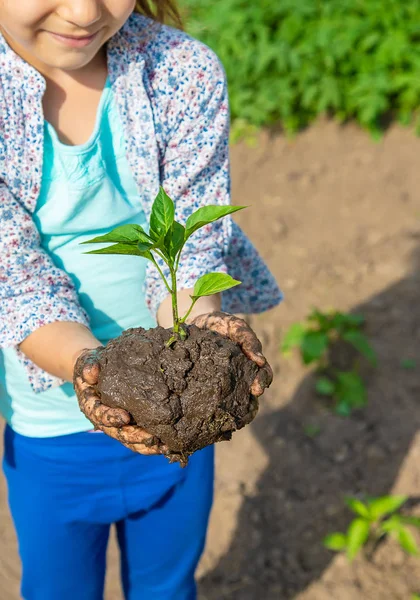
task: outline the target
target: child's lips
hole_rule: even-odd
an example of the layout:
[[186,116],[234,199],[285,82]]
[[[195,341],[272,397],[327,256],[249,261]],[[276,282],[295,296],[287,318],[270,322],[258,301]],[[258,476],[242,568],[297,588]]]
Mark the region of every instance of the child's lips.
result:
[[52,36],[54,38],[61,43],[69,47],[79,48],[88,46],[90,44],[94,41],[98,35],[99,31],[89,36],[70,36],[56,33],[52,32],[49,32]]

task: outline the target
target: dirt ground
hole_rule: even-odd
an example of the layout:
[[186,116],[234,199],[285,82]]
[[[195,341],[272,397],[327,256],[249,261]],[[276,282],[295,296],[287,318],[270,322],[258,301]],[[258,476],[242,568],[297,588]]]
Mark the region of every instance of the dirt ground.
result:
[[[343,495],[399,493],[410,494],[415,515],[420,497],[420,377],[420,217],[418,156],[420,141],[409,131],[393,126],[378,145],[353,125],[344,128],[322,121],[290,142],[280,135],[263,133],[255,150],[241,145],[232,150],[234,201],[253,206],[237,217],[277,276],[286,295],[283,305],[264,315],[252,317],[251,322],[261,338],[276,375],[275,383],[263,399],[261,413],[252,425],[234,436],[234,441],[217,446],[217,489],[206,551],[199,569],[200,600],[410,600],[413,592],[420,592],[420,559],[406,557],[393,540],[382,545],[370,563],[359,558],[350,567],[343,558],[324,550],[321,541],[326,533],[345,529],[351,518],[343,503]],[[369,406],[348,420],[332,415],[313,394],[313,378],[294,358],[285,361],[277,350],[286,326],[305,317],[312,306],[355,311],[366,315],[368,334],[378,354],[379,366],[368,378]],[[18,600],[19,561],[7,507],[4,482],[0,479],[0,600]],[[111,542],[106,600],[120,600],[116,546]],[[403,369],[401,359],[417,358],[417,369]],[[310,438],[305,432],[308,425],[319,427],[320,434]]]

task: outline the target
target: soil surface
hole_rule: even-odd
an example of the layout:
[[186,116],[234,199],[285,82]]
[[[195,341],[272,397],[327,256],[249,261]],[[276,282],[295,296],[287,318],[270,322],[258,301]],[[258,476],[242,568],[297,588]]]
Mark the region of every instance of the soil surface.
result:
[[153,443],[166,445],[168,458],[173,462],[178,461],[184,466],[193,452],[219,441],[230,440],[233,432],[250,423],[255,416],[258,408],[258,400],[250,395],[249,390],[259,368],[245,356],[238,345],[213,332],[190,326],[185,341],[178,341],[168,348],[167,343],[172,335],[171,331],[159,327],[148,330],[141,328],[130,329],[108,344],[100,354],[99,362],[101,367],[97,389],[104,404],[111,407],[123,408],[131,414],[135,423],[154,436]]
[[[262,134],[257,148],[238,146],[232,150],[234,201],[253,207],[238,214],[238,221],[252,238],[281,283],[286,297],[282,305],[269,313],[249,319],[262,340],[275,372],[274,384],[263,396],[258,417],[226,444],[218,444],[216,495],[206,550],[200,569],[200,600],[411,600],[411,593],[420,591],[420,559],[406,557],[392,539],[381,546],[370,564],[361,557],[352,564],[322,548],[322,537],[331,531],[343,531],[352,519],[343,502],[343,495],[405,493],[412,498],[410,512],[419,514],[417,504],[420,494],[420,373],[420,213],[418,160],[420,141],[411,131],[392,126],[381,143],[375,143],[355,126],[343,127],[321,121],[290,142],[278,134]],[[378,355],[378,367],[368,378],[368,407],[347,420],[331,414],[313,392],[314,378],[296,359],[282,359],[278,350],[283,333],[291,323],[304,318],[313,306],[352,311],[366,315],[368,335]],[[20,569],[13,530],[7,507],[4,480],[0,479],[0,600],[17,600]],[[116,543],[110,544],[106,600],[121,600]],[[402,359],[416,359],[416,368],[404,369]]]

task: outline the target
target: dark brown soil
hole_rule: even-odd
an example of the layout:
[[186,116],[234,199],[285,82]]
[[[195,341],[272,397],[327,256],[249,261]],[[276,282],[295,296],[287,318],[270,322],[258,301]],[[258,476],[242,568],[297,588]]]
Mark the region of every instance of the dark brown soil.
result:
[[232,433],[250,423],[256,414],[259,401],[248,392],[259,368],[245,356],[238,345],[216,333],[191,326],[186,340],[176,342],[168,348],[167,343],[172,335],[171,331],[160,327],[148,330],[140,328],[130,329],[108,344],[100,355],[100,376],[97,388],[103,402],[108,406],[123,408],[131,414],[135,423],[154,436],[153,443],[161,443],[167,447],[170,460],[186,464],[189,454],[216,442],[231,439]]

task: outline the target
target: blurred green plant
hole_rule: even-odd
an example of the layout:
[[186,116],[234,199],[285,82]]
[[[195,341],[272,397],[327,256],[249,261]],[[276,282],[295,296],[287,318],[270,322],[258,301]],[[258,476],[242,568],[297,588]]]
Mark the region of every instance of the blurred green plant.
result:
[[399,511],[402,506],[407,500],[407,496],[382,496],[382,497],[370,499],[364,502],[356,498],[346,498],[346,503],[357,516],[351,523],[346,533],[333,533],[327,536],[323,542],[325,547],[331,550],[339,552],[345,551],[349,561],[352,561],[363,547],[367,548],[369,545],[374,550],[379,541],[388,535],[396,538],[402,549],[410,555],[418,556],[420,551],[413,535],[408,527],[412,526],[420,529],[420,518],[402,515]]
[[365,385],[359,373],[359,359],[355,360],[350,370],[340,370],[333,367],[330,363],[330,356],[331,348],[338,342],[344,342],[354,348],[358,354],[366,358],[375,367],[377,363],[376,355],[368,340],[362,331],[364,316],[343,313],[338,311],[324,313],[314,309],[304,322],[294,323],[285,334],[281,347],[281,352],[286,356],[290,354],[293,348],[298,348],[304,365],[316,364],[317,378],[315,388],[318,394],[335,399],[335,412],[342,416],[349,416],[353,409],[364,407],[367,401],[367,394]]
[[306,436],[310,438],[314,438],[321,434],[321,429],[319,426],[311,424],[307,424],[303,426],[303,431]]
[[410,358],[404,358],[406,359],[401,359],[401,367],[407,370],[411,370],[415,369],[417,365],[415,360]]
[[260,0],[256,3],[245,0],[180,0],[188,31],[214,49],[226,67],[230,88],[232,117],[259,128],[280,121],[287,133],[293,133],[310,123],[320,114],[334,114],[341,122],[352,118],[378,138],[381,134],[383,119],[391,114],[404,124],[414,123],[420,131],[420,4],[414,0],[331,0],[324,2],[309,0]]
[[258,144],[258,138],[259,128],[256,126],[251,124],[247,121],[243,119],[238,118],[233,121],[231,126],[230,141],[234,144],[242,139],[249,147],[256,147]]

